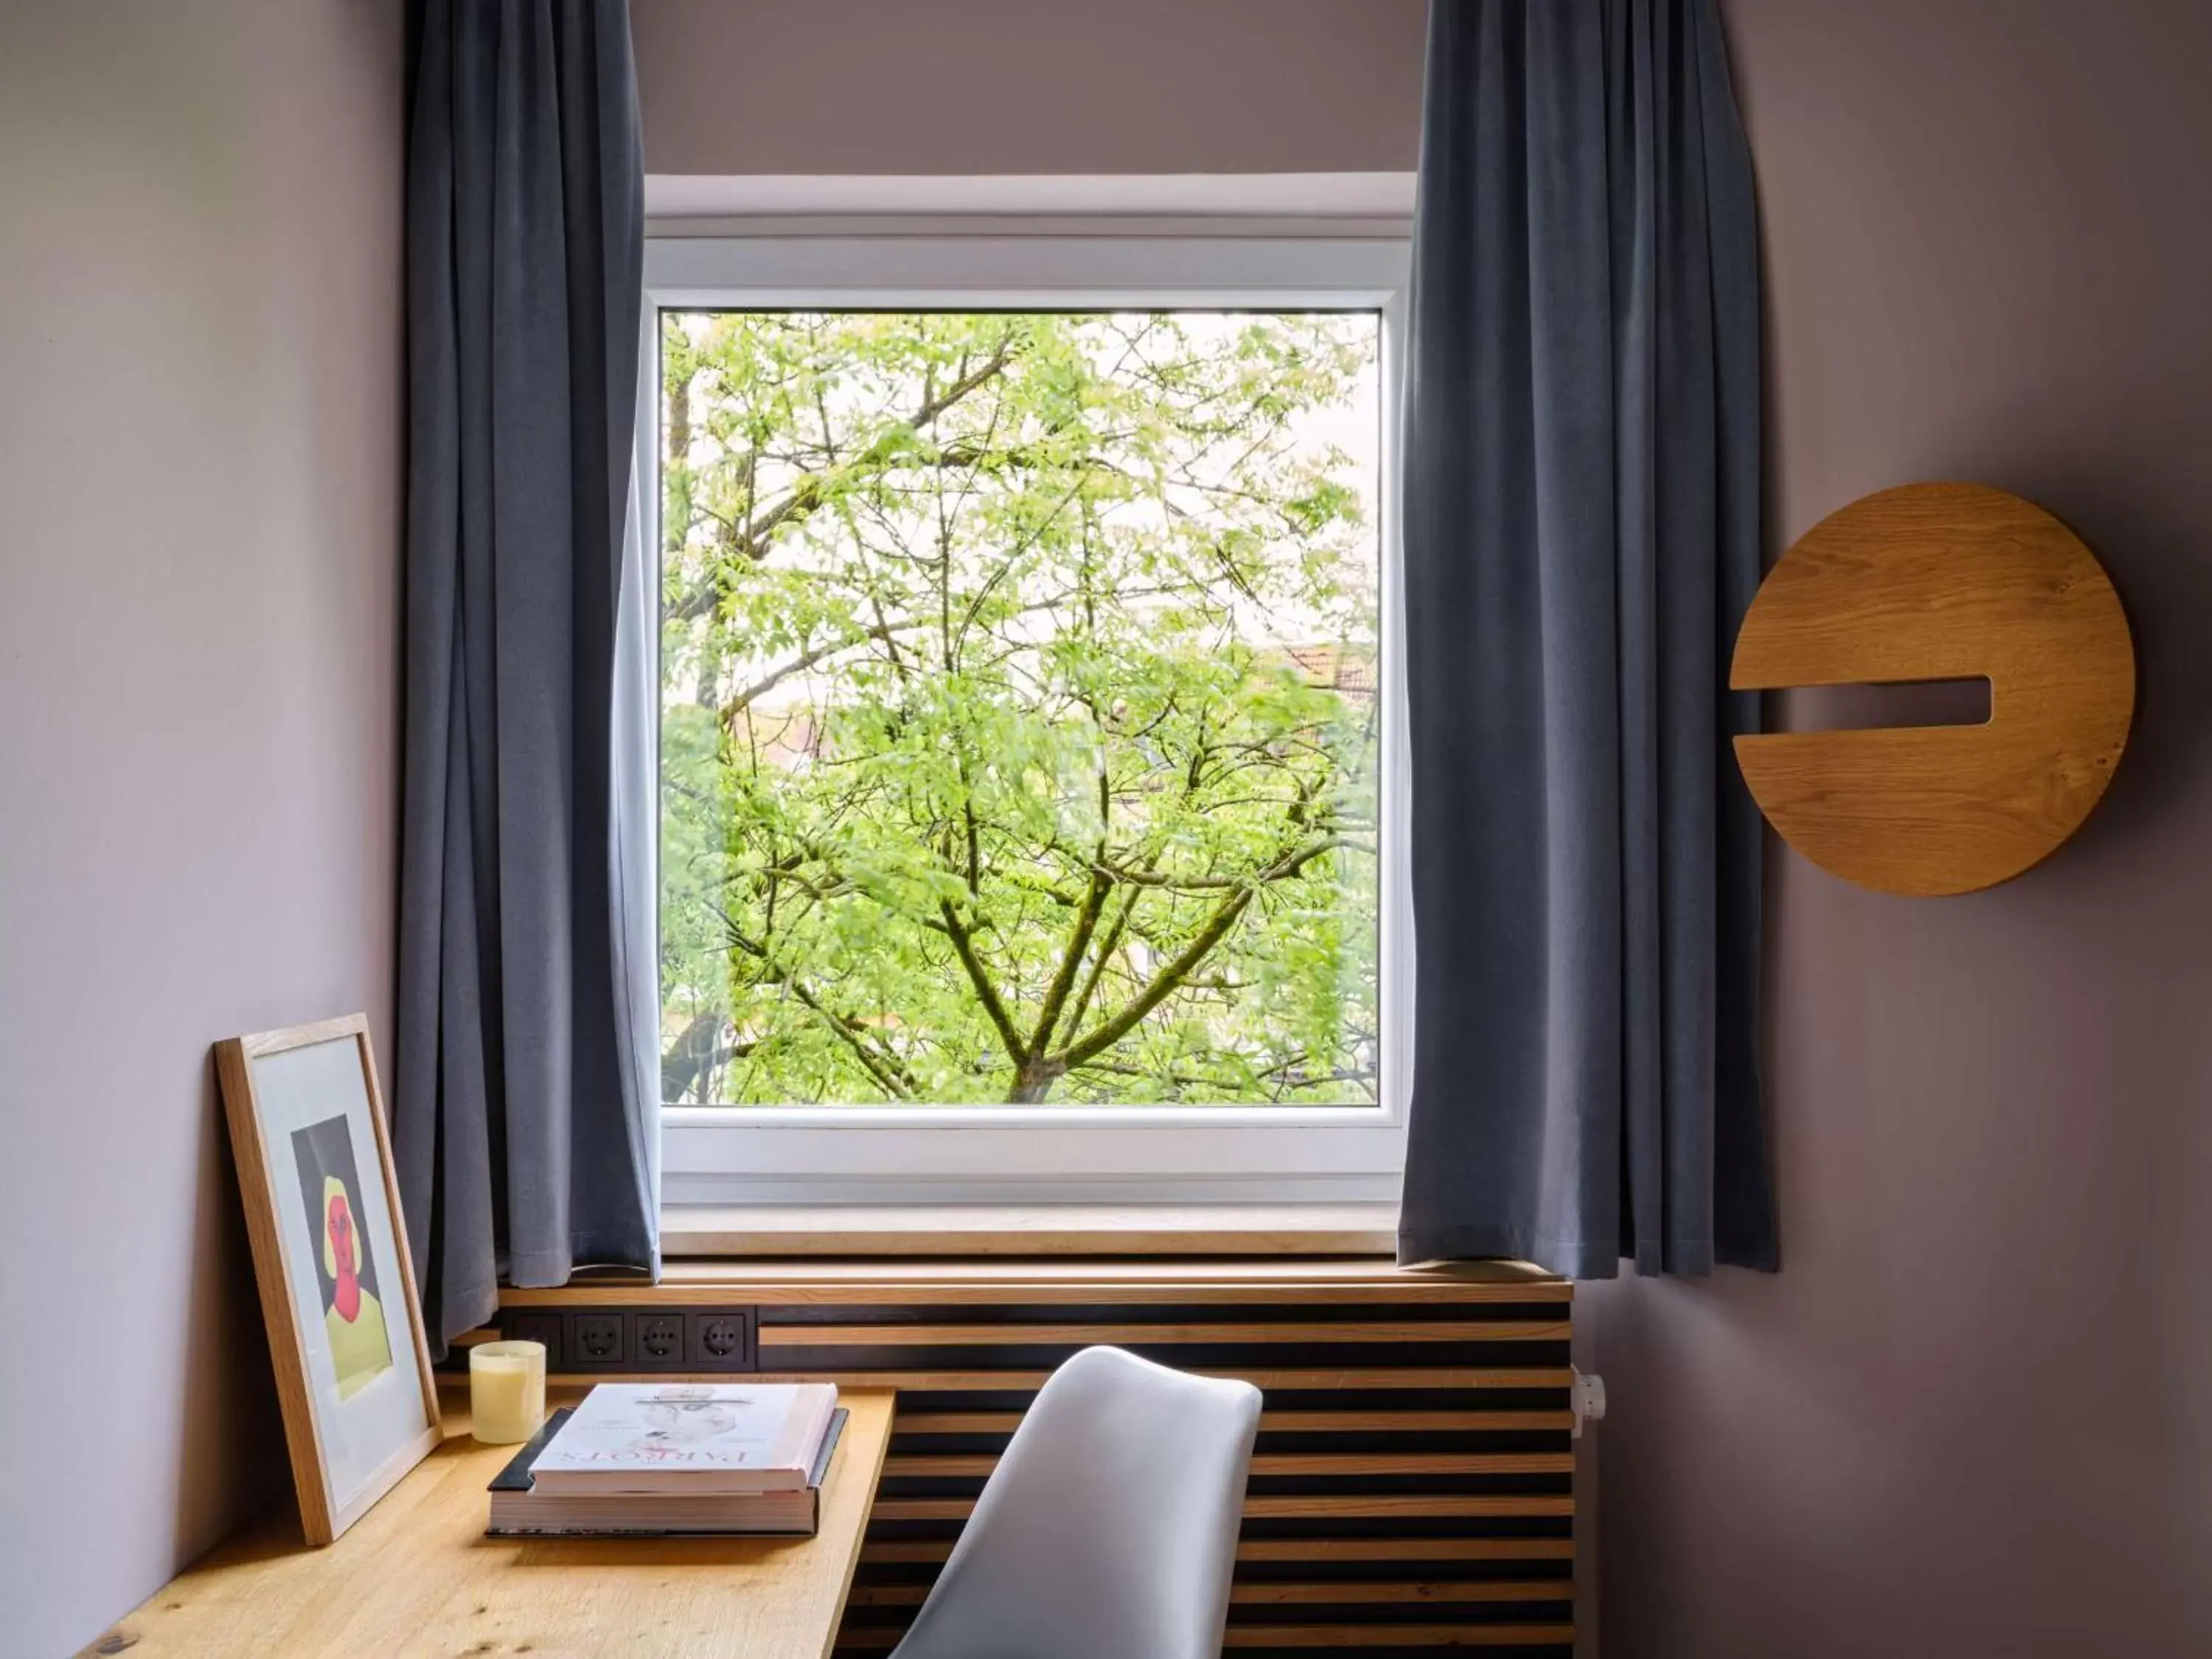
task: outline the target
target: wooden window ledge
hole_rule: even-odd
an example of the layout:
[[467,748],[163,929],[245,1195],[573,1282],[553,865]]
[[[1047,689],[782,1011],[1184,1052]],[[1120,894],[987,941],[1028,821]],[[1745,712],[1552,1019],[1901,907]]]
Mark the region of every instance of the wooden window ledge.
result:
[[1394,1256],[1398,1216],[1395,1205],[1348,1203],[1291,1205],[958,1206],[955,1205],[783,1206],[676,1206],[662,1212],[662,1249],[667,1258],[1112,1256]]

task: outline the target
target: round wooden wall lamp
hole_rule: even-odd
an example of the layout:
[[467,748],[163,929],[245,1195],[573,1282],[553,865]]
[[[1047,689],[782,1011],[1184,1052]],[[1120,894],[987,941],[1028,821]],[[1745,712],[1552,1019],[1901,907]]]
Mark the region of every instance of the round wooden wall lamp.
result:
[[2105,570],[2083,543],[2055,518],[2026,500],[1980,485],[1927,483],[1884,490],[1843,507],[1806,534],[1771,569],[1747,613],[1735,649],[1729,683],[1738,690],[1986,678],[1990,711],[1985,724],[1743,735],[1734,740],[1741,772],[1765,817],[1793,848],[1833,874],[1867,887],[1912,896],[1966,893],[2008,880],[2050,854],[2081,825],[2107,787],[2129,734],[2135,698],[2135,655],[2125,615]]

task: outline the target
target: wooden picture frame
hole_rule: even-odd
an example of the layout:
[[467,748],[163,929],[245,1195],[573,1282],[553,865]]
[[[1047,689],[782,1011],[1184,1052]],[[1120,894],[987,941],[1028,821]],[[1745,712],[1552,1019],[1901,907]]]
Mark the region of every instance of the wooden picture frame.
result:
[[306,1542],[330,1544],[441,1442],[441,1421],[366,1017],[355,1014],[325,1022],[223,1040],[215,1049]]

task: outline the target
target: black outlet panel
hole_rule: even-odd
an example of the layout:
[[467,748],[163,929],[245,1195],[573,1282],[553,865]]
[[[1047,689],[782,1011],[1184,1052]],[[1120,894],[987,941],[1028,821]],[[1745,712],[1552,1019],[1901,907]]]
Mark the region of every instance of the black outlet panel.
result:
[[639,1313],[634,1317],[634,1349],[636,1363],[641,1366],[664,1366],[682,1363],[686,1354],[685,1320],[682,1314]]
[[617,1307],[513,1310],[502,1314],[501,1332],[506,1337],[541,1341],[548,1350],[548,1371],[559,1375],[748,1372],[757,1368],[756,1312],[750,1306],[641,1310]]
[[625,1339],[626,1316],[617,1312],[576,1313],[569,1316],[564,1350],[573,1363],[596,1367],[622,1366],[628,1358]]
[[702,1310],[690,1311],[689,1364],[694,1369],[703,1370],[749,1370],[754,1368],[754,1322],[750,1310]]
[[518,1310],[506,1314],[502,1334],[510,1340],[539,1341],[547,1350],[547,1370],[553,1373],[565,1369],[563,1346],[563,1319],[558,1312]]

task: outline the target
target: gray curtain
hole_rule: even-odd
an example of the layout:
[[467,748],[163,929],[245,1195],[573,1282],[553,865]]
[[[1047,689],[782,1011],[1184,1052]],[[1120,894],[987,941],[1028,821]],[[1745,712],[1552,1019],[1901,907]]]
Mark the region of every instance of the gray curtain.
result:
[[407,191],[410,464],[398,1026],[393,1132],[409,1233],[433,1338],[447,1340],[491,1316],[501,1277],[519,1285],[559,1285],[580,1261],[654,1266],[652,1101],[634,1055],[635,953],[651,942],[616,867],[614,675],[638,390],[642,247],[642,165],[627,6],[611,0],[422,0],[414,13],[415,72]]
[[1521,1256],[1574,1277],[1611,1277],[1626,1255],[1644,1272],[1703,1273],[1718,1261],[1771,1268],[1777,1251],[1756,1060],[1760,827],[1728,749],[1757,706],[1724,690],[1727,653],[1759,575],[1759,319],[1753,176],[1711,0],[1435,0],[1431,12],[1409,351],[1405,548],[1417,978],[1413,1103],[1400,1244],[1403,1259]]

